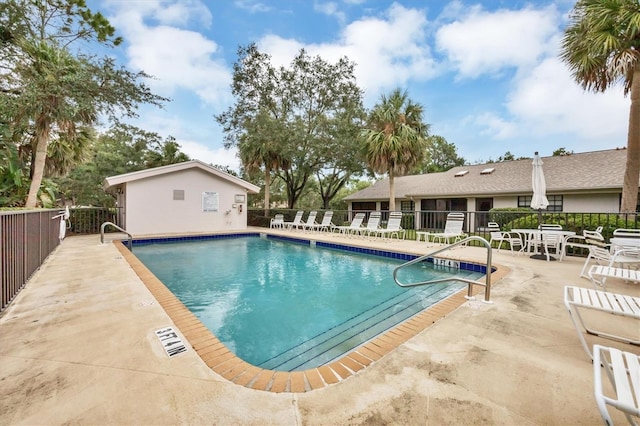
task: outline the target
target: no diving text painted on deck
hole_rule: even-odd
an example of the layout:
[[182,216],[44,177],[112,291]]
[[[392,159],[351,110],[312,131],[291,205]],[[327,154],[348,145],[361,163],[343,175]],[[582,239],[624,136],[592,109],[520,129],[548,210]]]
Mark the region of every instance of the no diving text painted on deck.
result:
[[187,348],[183,342],[177,334],[172,327],[167,327],[160,329],[155,331],[155,332],[159,339],[168,356],[172,357],[176,355],[187,351]]

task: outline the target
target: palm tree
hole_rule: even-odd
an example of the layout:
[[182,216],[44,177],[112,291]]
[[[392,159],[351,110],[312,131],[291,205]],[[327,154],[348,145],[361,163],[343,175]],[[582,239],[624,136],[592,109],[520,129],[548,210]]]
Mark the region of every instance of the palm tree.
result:
[[405,174],[417,164],[421,162],[425,154],[429,125],[423,122],[423,106],[410,100],[407,93],[398,88],[392,91],[389,97],[383,94],[378,104],[376,104],[370,114],[368,128],[364,130],[362,135],[364,156],[371,169],[377,173],[387,173],[389,178],[389,211],[395,211],[395,191],[394,178]]
[[636,211],[640,173],[640,3],[636,0],[579,0],[572,11],[570,24],[564,34],[561,57],[569,66],[574,78],[586,91],[603,92],[610,87],[621,82],[624,88],[624,96],[630,94],[631,101],[628,130],[626,167],[622,195],[621,212],[631,213]]
[[261,109],[255,118],[246,122],[246,133],[242,136],[238,147],[240,158],[245,169],[250,174],[260,171],[264,165],[264,175],[265,187],[264,194],[264,206],[265,210],[270,209],[270,189],[272,172],[288,168],[290,164],[281,147],[277,142],[279,133],[279,124],[273,119],[267,111]]
[[68,140],[75,140],[78,136],[77,124],[89,125],[95,122],[98,114],[94,106],[83,104],[72,98],[68,93],[76,93],[86,79],[79,78],[83,71],[80,61],[73,57],[67,50],[45,42],[38,42],[24,46],[26,51],[31,55],[32,61],[22,68],[23,76],[27,76],[32,83],[30,90],[22,94],[23,98],[30,96],[30,102],[24,102],[24,115],[32,118],[34,125],[34,133],[32,145],[33,157],[31,184],[25,207],[36,207],[37,197],[44,174],[48,148],[53,131]]

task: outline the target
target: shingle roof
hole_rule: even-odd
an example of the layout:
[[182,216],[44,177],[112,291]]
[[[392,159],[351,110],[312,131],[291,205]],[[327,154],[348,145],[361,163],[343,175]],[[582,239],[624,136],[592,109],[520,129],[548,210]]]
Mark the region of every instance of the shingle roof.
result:
[[235,184],[246,189],[250,193],[259,193],[259,187],[240,178],[232,175],[198,160],[191,160],[185,162],[177,163],[128,173],[105,178],[104,183],[105,189],[125,183],[138,180],[189,169],[195,168],[199,169]]
[[[502,195],[524,195],[532,193],[531,180],[532,158],[520,160],[460,166],[441,173],[436,173],[398,177],[395,180],[396,198],[410,198],[456,197]],[[543,167],[548,193],[590,192],[622,189],[626,160],[626,149],[608,150],[573,154],[562,156],[542,157]],[[346,197],[345,200],[383,200],[389,197],[388,177],[371,186]],[[491,173],[481,174],[483,169],[495,168]],[[461,171],[469,171],[462,176],[454,176]]]

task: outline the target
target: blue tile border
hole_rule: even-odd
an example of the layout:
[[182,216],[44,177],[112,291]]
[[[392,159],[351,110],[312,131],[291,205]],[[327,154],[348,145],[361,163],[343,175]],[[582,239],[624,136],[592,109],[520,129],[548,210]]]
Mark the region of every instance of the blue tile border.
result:
[[[255,232],[248,233],[240,233],[222,234],[200,235],[189,236],[171,237],[143,238],[132,240],[133,247],[154,244],[168,244],[189,241],[198,241],[222,239],[226,239],[244,237],[259,237],[261,233]],[[129,242],[124,241],[123,241],[127,247]]]
[[[173,237],[144,238],[133,240],[132,243],[133,247],[154,244],[167,244],[191,241],[199,241],[248,237],[261,237],[261,232],[248,232],[244,233],[216,234]],[[405,261],[410,261],[421,256],[410,254],[377,249],[346,245],[321,241],[315,241],[316,247],[320,247],[357,253],[402,260]],[[311,246],[311,240],[307,239],[277,235],[266,234],[267,239],[272,239]],[[486,275],[486,266],[481,264],[459,261],[459,269],[482,273]],[[433,263],[433,258],[427,258],[426,262]],[[124,246],[128,246],[128,241],[123,241]],[[496,267],[492,267],[492,272],[496,271]]]

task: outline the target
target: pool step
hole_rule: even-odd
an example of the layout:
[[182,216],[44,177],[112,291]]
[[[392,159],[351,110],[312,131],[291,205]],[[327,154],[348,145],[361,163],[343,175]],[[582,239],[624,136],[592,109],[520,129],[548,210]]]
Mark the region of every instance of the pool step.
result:
[[387,330],[415,315],[434,303],[460,290],[465,285],[458,282],[452,282],[415,288],[401,293],[371,309],[356,316],[316,336],[257,365],[262,368],[283,371],[292,371],[303,370],[325,364],[341,356]]

